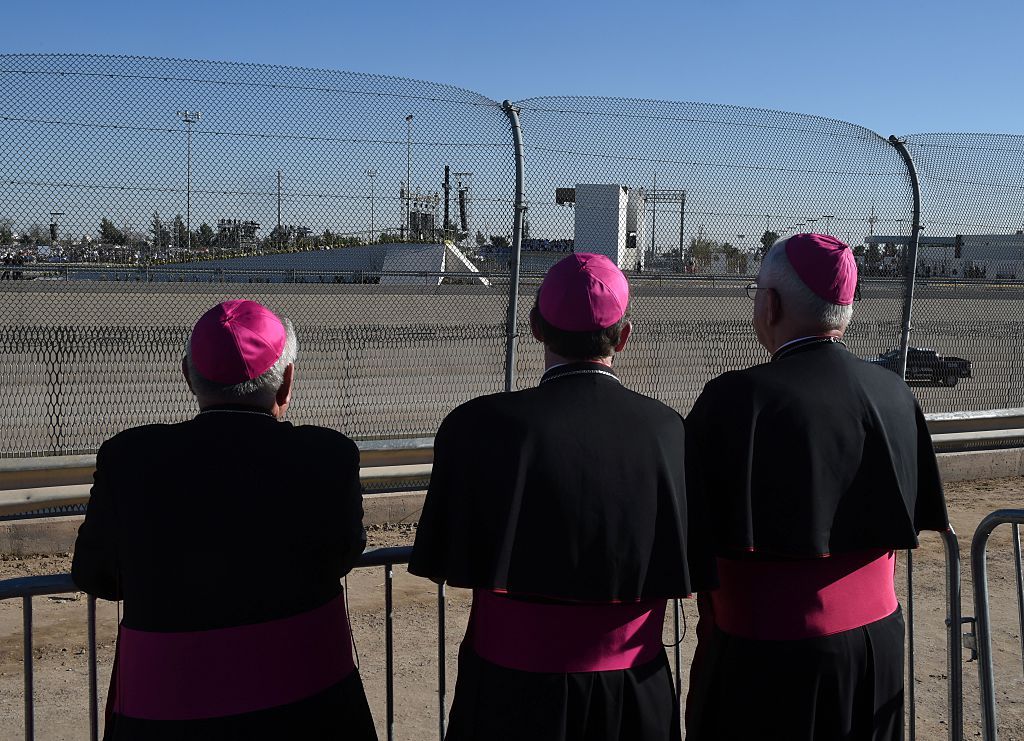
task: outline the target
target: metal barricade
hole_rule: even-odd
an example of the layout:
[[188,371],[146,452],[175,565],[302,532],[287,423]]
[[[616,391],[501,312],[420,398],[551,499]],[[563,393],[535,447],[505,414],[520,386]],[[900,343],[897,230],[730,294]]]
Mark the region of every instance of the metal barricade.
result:
[[[950,525],[947,530],[940,533],[944,549],[946,592],[947,689],[948,737],[951,741],[963,741],[963,694],[962,661],[963,637],[961,626],[964,622],[961,601],[962,597],[960,551],[958,537]],[[906,581],[907,595],[903,606],[907,633],[907,654],[906,673],[907,687],[906,725],[908,741],[916,741],[915,655],[913,565],[912,551],[906,551]]]
[[[978,665],[982,715],[982,734],[985,741],[995,741],[997,737],[994,664],[993,660],[987,567],[987,549],[989,537],[994,529],[1001,524],[1011,524],[1013,528],[1013,538],[1015,570],[1020,627],[1024,632],[1024,581],[1022,571],[1019,526],[1024,523],[1024,509],[1000,509],[986,516],[979,525],[972,540],[971,552],[973,587],[976,617],[976,633],[978,656]],[[1021,634],[1022,660],[1024,662],[1024,633]]]
[[[0,581],[0,600],[20,598],[23,606],[24,698],[24,724],[26,741],[34,741],[34,660],[32,648],[33,626],[33,597],[80,591],[69,574],[20,578]],[[393,599],[394,565],[408,563],[412,550],[411,546],[370,549],[363,554],[355,568],[383,567],[385,576],[386,718],[387,740],[392,741],[395,737],[394,710],[394,657],[393,642],[394,622]],[[96,599],[89,595],[87,604],[88,614],[87,640],[88,648],[89,706],[90,740],[95,741],[100,737],[96,639]],[[438,619],[438,730],[440,739],[444,739],[446,714],[446,676],[445,587],[440,585],[437,593]]]

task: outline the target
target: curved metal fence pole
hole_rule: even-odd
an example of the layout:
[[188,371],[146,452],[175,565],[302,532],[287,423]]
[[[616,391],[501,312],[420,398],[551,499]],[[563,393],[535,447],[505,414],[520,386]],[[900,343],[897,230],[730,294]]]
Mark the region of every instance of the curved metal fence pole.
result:
[[903,141],[895,136],[890,136],[888,140],[898,151],[905,163],[911,183],[913,198],[913,214],[912,227],[909,243],[909,254],[905,255],[904,264],[906,278],[902,319],[903,323],[900,344],[900,352],[897,370],[901,378],[905,379],[913,303],[916,280],[916,271],[921,225],[921,191],[915,165]]
[[958,538],[952,526],[940,534],[944,544],[946,563],[947,600],[947,638],[948,738],[952,741],[963,741],[963,722],[962,607],[960,552]]
[[33,668],[32,637],[33,621],[31,596],[24,596],[22,600],[23,622],[23,655],[24,693],[24,715],[25,741],[34,741],[34,725]]
[[518,334],[518,307],[522,229],[526,210],[524,188],[524,154],[522,133],[520,125],[519,114],[520,109],[507,100],[501,104],[511,124],[514,144],[516,175],[515,205],[511,251],[511,269],[506,330],[506,350],[505,391],[515,390],[515,369]]

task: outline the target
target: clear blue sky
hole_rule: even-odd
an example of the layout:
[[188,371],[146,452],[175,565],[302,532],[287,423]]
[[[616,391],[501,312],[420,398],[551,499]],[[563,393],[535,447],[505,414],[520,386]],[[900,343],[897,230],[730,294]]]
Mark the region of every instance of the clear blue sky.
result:
[[859,2],[736,0],[633,2],[530,0],[508,3],[485,0],[335,2],[222,2],[218,0],[50,2],[9,2],[4,9],[5,52],[87,52],[194,58],[318,67],[405,76],[466,87],[498,100],[562,94],[582,94],[712,102],[782,109],[843,119],[872,128],[880,134],[957,131],[1024,133],[1024,55],[1021,50],[1024,6],[1021,2],[863,0]]

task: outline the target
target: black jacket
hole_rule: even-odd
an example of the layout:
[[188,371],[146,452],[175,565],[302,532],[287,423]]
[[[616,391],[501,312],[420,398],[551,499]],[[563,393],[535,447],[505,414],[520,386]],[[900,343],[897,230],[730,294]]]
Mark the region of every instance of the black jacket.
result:
[[944,530],[948,525],[942,487],[930,438],[921,410],[906,384],[891,372],[857,358],[839,343],[812,341],[785,349],[773,362],[724,374],[708,383],[687,418],[689,484],[702,493],[711,511],[717,550],[723,556],[752,551],[788,557],[804,557],[877,548],[899,549],[916,547],[920,530]]
[[433,474],[418,528],[410,572],[459,587],[507,590],[512,593],[566,600],[603,602],[676,597],[714,586],[714,572],[699,503],[688,497],[684,461],[684,422],[678,413],[661,403],[623,387],[607,367],[591,362],[551,368],[537,388],[480,397],[462,405],[447,416],[436,436]]
[[[123,626],[137,630],[159,632],[196,631],[259,623],[302,613],[324,604],[341,594],[340,578],[352,568],[365,546],[359,478],[359,451],[353,442],[339,432],[314,426],[294,426],[261,412],[236,407],[209,410],[184,423],[131,428],[106,441],[98,452],[94,486],[75,549],[72,574],[80,589],[104,599],[123,599]],[[354,738],[372,738],[372,725],[357,674],[320,698],[303,702],[290,717],[287,707],[212,720],[161,722],[118,717],[107,728],[107,738],[274,738],[286,729],[290,733],[344,722],[344,708],[351,707],[368,731]]]

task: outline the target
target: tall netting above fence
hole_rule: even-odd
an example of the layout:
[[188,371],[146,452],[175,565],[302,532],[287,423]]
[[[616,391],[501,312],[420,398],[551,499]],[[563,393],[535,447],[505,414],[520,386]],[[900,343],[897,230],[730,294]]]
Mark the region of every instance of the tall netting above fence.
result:
[[918,169],[923,197],[922,222],[911,346],[917,348],[917,362],[908,362],[908,380],[916,389],[926,411],[952,411],[1024,406],[1024,169],[1024,136],[955,133],[912,135],[905,141]]
[[1,424],[4,456],[94,450],[105,437],[132,423],[180,420],[194,411],[178,370],[189,327],[207,307],[227,297],[252,297],[295,319],[299,340],[299,377],[292,419],[331,425],[362,438],[431,435],[447,411],[470,397],[502,388],[507,278],[479,258],[485,244],[506,243],[511,238],[515,173],[510,125],[500,105],[472,92],[425,82],[333,71],[181,60],[71,55],[4,55],[0,57],[0,354],[0,400],[18,416]]
[[[519,103],[525,144],[528,211],[522,263],[525,274],[521,307],[523,317],[533,300],[537,278],[550,263],[570,250],[606,253],[629,273],[633,288],[634,339],[618,361],[629,385],[686,412],[707,380],[727,370],[745,367],[766,359],[750,328],[751,303],[743,289],[758,272],[761,255],[777,238],[804,231],[831,234],[850,244],[866,268],[864,285],[847,338],[852,352],[872,357],[898,346],[903,288],[901,255],[895,250],[883,254],[873,238],[878,234],[910,234],[913,196],[907,171],[896,149],[880,136],[852,124],[798,114],[703,104],[592,98],[539,98]],[[538,374],[539,358],[536,346],[526,345],[518,357],[523,383]]]

